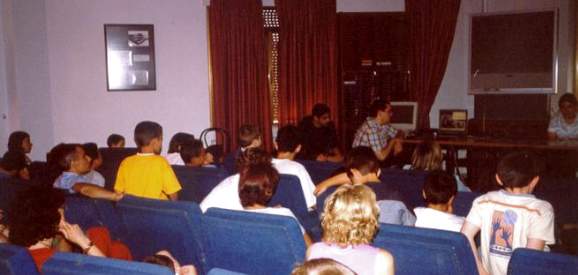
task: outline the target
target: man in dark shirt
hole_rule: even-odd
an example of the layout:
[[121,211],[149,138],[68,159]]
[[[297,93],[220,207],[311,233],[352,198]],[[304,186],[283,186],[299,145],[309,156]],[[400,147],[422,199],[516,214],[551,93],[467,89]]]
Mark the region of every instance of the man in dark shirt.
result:
[[322,161],[341,162],[343,161],[343,157],[339,149],[336,129],[334,124],[331,120],[330,113],[330,108],[325,104],[319,103],[314,105],[312,111],[312,115],[304,117],[299,124],[299,128],[303,136],[302,139],[303,143],[301,152],[298,158],[312,160]]

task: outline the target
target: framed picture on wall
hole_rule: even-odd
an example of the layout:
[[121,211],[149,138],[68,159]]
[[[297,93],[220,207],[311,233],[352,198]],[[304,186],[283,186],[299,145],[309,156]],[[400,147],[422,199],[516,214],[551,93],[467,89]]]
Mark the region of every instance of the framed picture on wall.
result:
[[156,90],[154,27],[154,25],[104,24],[105,36],[106,58],[107,80],[107,91],[114,91]]

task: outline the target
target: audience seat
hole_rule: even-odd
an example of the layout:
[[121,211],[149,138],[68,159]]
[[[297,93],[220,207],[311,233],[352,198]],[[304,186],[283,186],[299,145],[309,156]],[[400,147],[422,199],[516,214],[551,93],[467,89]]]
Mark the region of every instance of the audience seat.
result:
[[102,174],[105,179],[105,187],[110,190],[113,190],[114,185],[116,178],[117,172],[121,162],[127,157],[133,155],[137,153],[137,148],[99,148],[103,161],[101,166],[97,170]]
[[200,204],[205,197],[209,194],[212,189],[227,177],[227,173],[222,169],[209,167],[198,167],[176,166],[172,166],[172,167],[183,189],[179,193],[179,200],[190,201]]
[[130,196],[126,196],[116,204],[117,210],[122,219],[124,226],[129,234],[123,240],[130,248],[135,260],[140,260],[161,250],[168,250],[182,265],[193,264],[202,275],[205,262],[203,251],[201,247],[201,211],[197,203],[189,202],[177,202],[138,198]]
[[578,274],[578,257],[529,249],[521,248],[517,248],[513,253],[508,266],[508,275],[553,275],[574,274]]
[[396,275],[413,274],[478,274],[474,257],[468,241],[465,236],[459,233],[439,230],[427,229],[387,224],[380,224],[380,229],[374,240],[374,245],[387,250],[394,256],[395,262]]
[[56,253],[42,266],[42,275],[73,275],[77,274],[94,275],[101,275],[103,274],[112,275],[175,275],[168,267],[152,264],[137,262],[133,262],[104,258],[88,256],[76,253]]
[[207,267],[212,268],[221,268],[233,271],[256,275],[285,274],[290,274],[294,265],[304,260],[306,247],[298,224],[293,218],[283,216],[210,208],[203,217],[203,245],[207,254]]
[[305,167],[311,178],[315,184],[317,184],[328,178],[332,176],[334,172],[343,166],[339,163],[328,162],[324,162],[309,160],[296,160],[300,163]]
[[23,274],[30,275],[34,275],[38,274],[35,264],[27,249],[25,248],[7,244],[0,244],[0,274],[5,275],[19,275]]
[[454,214],[459,216],[466,217],[467,217],[472,206],[473,201],[479,196],[482,194],[475,192],[458,192],[454,200],[454,205],[453,203],[454,209]]
[[66,196],[65,207],[65,214],[66,220],[70,223],[79,225],[85,230],[89,229],[90,227],[103,226],[107,228],[114,239],[121,239],[127,235],[126,231],[120,217],[115,208],[115,203],[111,201],[100,199],[94,199],[78,195]]
[[424,171],[389,169],[382,169],[380,177],[381,182],[395,186],[400,191],[407,208],[411,210],[418,206],[424,206],[424,203],[422,195],[422,188],[428,173]]

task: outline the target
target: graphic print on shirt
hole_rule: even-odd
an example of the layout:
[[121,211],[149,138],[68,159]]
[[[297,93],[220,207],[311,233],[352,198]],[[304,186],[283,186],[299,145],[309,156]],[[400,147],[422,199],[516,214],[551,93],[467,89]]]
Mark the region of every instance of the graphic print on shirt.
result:
[[490,253],[503,256],[510,257],[513,251],[512,242],[513,244],[513,235],[515,231],[515,224],[518,218],[516,212],[509,210],[504,211],[506,212],[498,211],[494,211],[492,218],[492,225],[490,239]]

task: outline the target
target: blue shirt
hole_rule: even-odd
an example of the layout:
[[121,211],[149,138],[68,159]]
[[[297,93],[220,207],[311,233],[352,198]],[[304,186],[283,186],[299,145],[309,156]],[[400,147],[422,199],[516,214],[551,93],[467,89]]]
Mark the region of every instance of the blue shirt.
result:
[[55,181],[53,185],[54,188],[57,188],[67,190],[70,194],[75,193],[74,189],[73,191],[73,186],[77,183],[90,183],[87,178],[86,178],[82,175],[77,174],[72,172],[63,172]]

